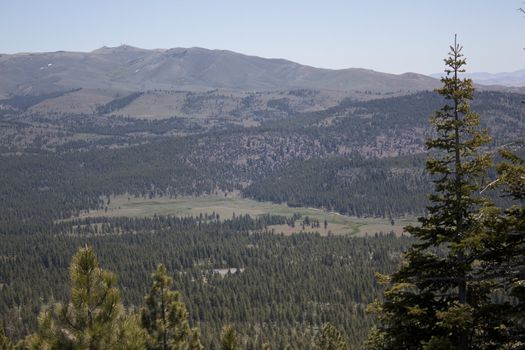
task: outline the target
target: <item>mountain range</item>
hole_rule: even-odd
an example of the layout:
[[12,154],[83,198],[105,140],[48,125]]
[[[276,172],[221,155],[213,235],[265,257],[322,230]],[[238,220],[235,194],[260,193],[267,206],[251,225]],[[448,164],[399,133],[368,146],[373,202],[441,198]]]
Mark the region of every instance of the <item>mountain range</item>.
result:
[[324,90],[347,91],[354,90],[380,92],[401,92],[427,90],[435,88],[440,84],[438,80],[421,74],[407,73],[398,75],[378,72],[366,69],[354,68],[337,70],[316,68],[281,59],[270,59],[245,55],[229,51],[198,48],[181,48],[148,50],[124,45],[117,47],[105,47],[89,52],[69,52],[63,51],[38,53],[0,54],[0,96],[7,97],[15,95],[35,95],[78,88],[125,91],[170,90],[193,90],[226,89],[246,91],[281,90],[300,88]]
[[[525,86],[525,69],[511,72],[491,73],[483,72],[465,73],[464,76],[472,79],[475,83],[485,85],[497,85],[511,87],[521,87]],[[439,78],[444,74],[440,73],[432,74],[430,75],[435,78]]]

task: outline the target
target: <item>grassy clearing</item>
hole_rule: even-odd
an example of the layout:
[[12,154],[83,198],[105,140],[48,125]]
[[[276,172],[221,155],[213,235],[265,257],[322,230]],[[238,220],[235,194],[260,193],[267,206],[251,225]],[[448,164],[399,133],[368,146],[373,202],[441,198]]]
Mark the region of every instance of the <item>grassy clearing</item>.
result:
[[[227,196],[216,196],[184,197],[172,198],[164,197],[149,199],[124,196],[111,197],[107,210],[90,211],[89,213],[83,213],[80,217],[111,216],[146,217],[155,215],[195,216],[214,213],[219,215],[221,219],[230,218],[234,215],[246,215],[255,216],[267,214],[280,215],[290,217],[294,214],[301,214],[301,219],[297,220],[294,228],[287,225],[275,225],[269,228],[274,229],[275,233],[292,234],[302,231],[302,220],[307,216],[312,220],[320,221],[320,227],[312,229],[309,225],[305,227],[304,231],[315,231],[325,235],[331,234],[338,235],[344,234],[363,235],[372,235],[379,232],[387,233],[392,231],[401,235],[403,226],[416,221],[412,218],[395,219],[393,226],[388,219],[376,218],[360,218],[347,216],[315,208],[295,207],[290,207],[285,204],[278,204],[267,202],[260,202],[233,194]],[[324,219],[329,224],[324,229]]]

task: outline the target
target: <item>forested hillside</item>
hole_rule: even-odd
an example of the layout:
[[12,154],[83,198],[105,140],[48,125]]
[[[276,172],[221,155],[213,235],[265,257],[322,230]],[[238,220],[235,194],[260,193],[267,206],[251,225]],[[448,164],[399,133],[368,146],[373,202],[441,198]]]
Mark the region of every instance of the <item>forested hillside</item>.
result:
[[[443,101],[433,93],[420,93],[413,95],[368,101],[345,100],[335,107],[322,111],[299,113],[291,117],[266,120],[258,127],[234,126],[218,118],[212,127],[192,119],[141,120],[93,115],[3,115],[1,139],[4,145],[0,173],[2,179],[0,217],[3,232],[39,230],[39,226],[76,214],[81,210],[103,208],[102,196],[127,193],[140,196],[178,195],[212,193],[218,190],[240,190],[245,196],[295,205],[317,206],[353,215],[383,216],[422,213],[425,200],[420,194],[428,191],[419,154],[425,151],[424,139],[432,133],[427,125],[428,115]],[[520,109],[522,95],[491,92],[479,93],[473,108],[482,114],[482,126],[489,129],[496,145],[514,141],[525,133],[525,121]],[[395,201],[386,200],[392,193],[397,197]]]
[[430,178],[423,171],[423,158],[419,156],[404,156],[378,159],[346,158],[311,159],[304,161],[294,161],[286,167],[271,174],[253,183],[243,191],[244,195],[252,197],[258,200],[288,203],[291,206],[309,206],[327,209],[354,216],[364,216],[362,215],[396,217],[406,215],[420,213],[425,206],[426,198],[420,194],[430,191]]

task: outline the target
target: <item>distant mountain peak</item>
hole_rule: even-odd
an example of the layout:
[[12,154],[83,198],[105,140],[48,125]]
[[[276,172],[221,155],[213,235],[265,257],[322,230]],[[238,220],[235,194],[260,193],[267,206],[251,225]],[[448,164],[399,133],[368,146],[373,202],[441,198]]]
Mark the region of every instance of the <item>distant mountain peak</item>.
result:
[[[300,64],[283,59],[273,59],[247,55],[226,50],[209,49],[198,47],[148,50],[127,45],[113,47],[105,46],[87,53],[56,52],[31,54],[31,61],[14,55],[4,55],[0,57],[0,94],[21,94],[25,91],[33,91],[45,93],[78,88],[141,91],[156,89],[169,90],[217,89],[218,88],[255,91],[303,88],[322,90],[390,92],[432,90],[440,84],[436,79],[413,73],[399,75],[378,72],[363,68],[333,69],[322,69]],[[52,61],[54,69],[44,69]]]
[[112,47],[107,46],[103,46],[90,52],[93,53],[108,53],[121,52],[125,52],[138,51],[147,52],[148,50],[128,45],[124,44],[121,44],[123,45]]
[[[498,85],[510,87],[521,87],[525,86],[525,69],[517,70],[518,71],[496,73],[478,72],[466,73],[462,75],[473,80],[476,84],[491,85]],[[439,78],[445,75],[445,73],[436,73],[431,75],[432,77]]]

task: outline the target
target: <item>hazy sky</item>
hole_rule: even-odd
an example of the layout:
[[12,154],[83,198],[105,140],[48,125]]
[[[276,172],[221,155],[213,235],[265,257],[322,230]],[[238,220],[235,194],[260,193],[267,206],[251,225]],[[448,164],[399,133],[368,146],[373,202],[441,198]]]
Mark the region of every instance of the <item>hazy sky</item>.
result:
[[67,50],[90,51],[102,46],[117,46],[123,43],[144,48],[199,47],[230,50],[263,57],[282,58],[318,67],[333,68],[361,67],[392,73],[411,71],[428,74],[442,71],[442,59],[446,54],[454,33],[458,34],[468,60],[468,71],[502,72],[525,68],[525,17],[517,11],[523,0],[288,0],[164,0],[0,0],[0,53]]

